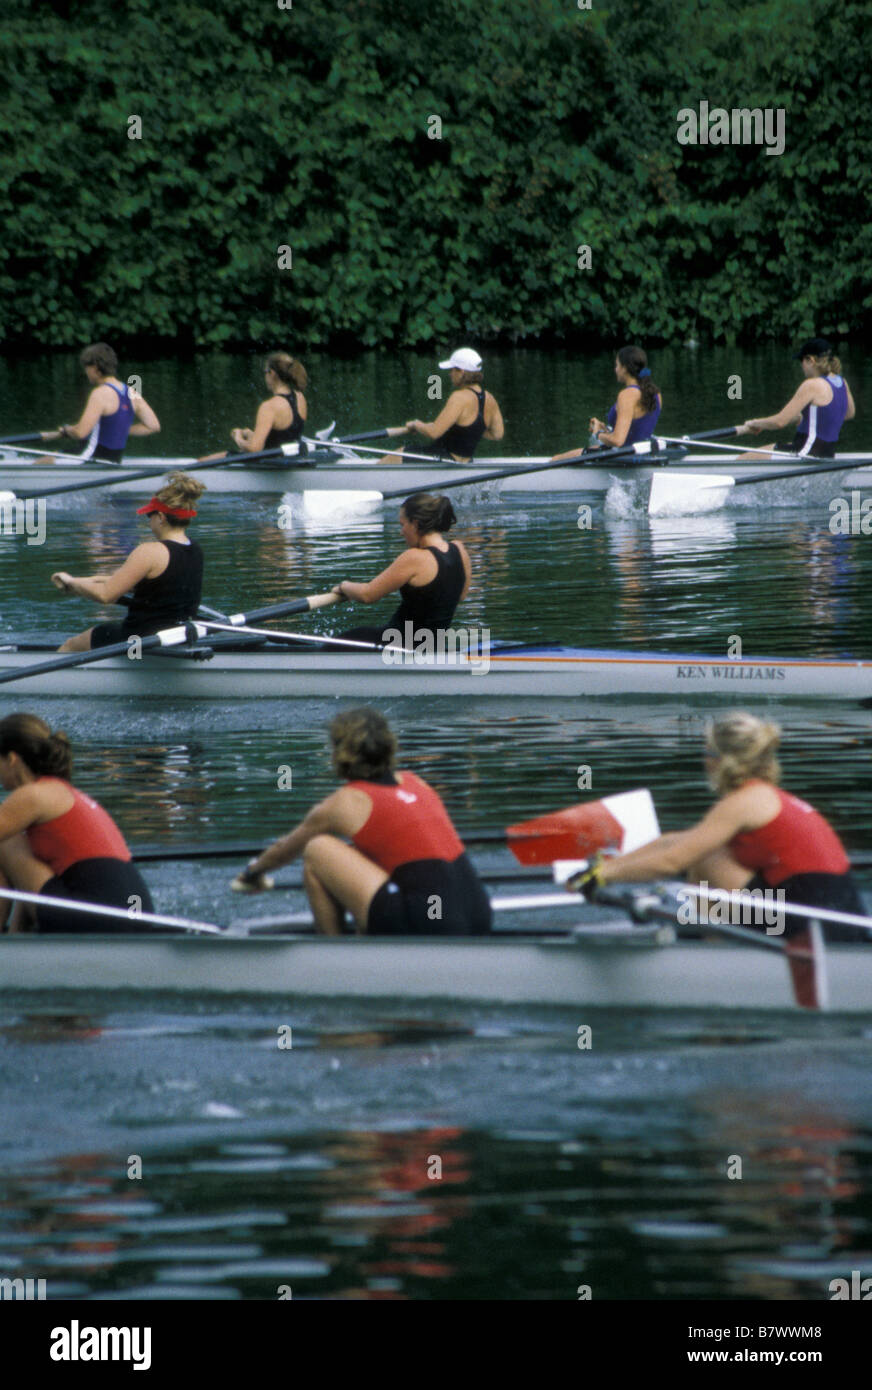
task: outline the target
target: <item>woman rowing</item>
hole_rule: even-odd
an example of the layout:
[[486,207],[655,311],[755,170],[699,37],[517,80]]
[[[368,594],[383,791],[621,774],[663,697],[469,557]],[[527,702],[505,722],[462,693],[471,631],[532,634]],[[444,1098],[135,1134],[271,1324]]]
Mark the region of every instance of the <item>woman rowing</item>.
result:
[[[504,437],[504,421],[496,398],[483,387],[483,362],[478,353],[468,348],[461,348],[439,364],[440,370],[449,370],[452,387],[452,392],[435,421],[430,422],[414,419],[407,421],[404,428],[422,434],[428,442],[421,446],[415,445],[411,452],[450,458],[459,463],[470,463],[482,438],[497,441]],[[402,457],[402,450],[397,454],[386,456],[381,462],[395,462]]]
[[[0,806],[0,886],[19,891],[123,909],[117,918],[39,905],[15,904],[8,930],[15,931],[29,924],[44,932],[104,932],[137,930],[137,913],[154,911],[149,890],[131,860],[130,852],[117,825],[102,807],[71,784],[72,754],[68,738],[31,714],[13,714],[0,721],[0,784],[9,794]],[[0,929],[5,929],[10,915],[10,899],[0,899]]]
[[457,519],[452,504],[446,496],[417,493],[404,500],[399,513],[399,526],[407,547],[386,569],[368,582],[343,580],[332,590],[341,598],[371,604],[398,590],[401,602],[389,621],[379,626],[356,628],[342,634],[344,638],[375,643],[396,642],[387,632],[399,632],[401,645],[408,645],[408,634],[431,633],[435,636],[450,627],[457,605],[467,594],[471,578],[471,563],[465,546],[459,541],[449,541],[445,536]]
[[[301,441],[307,414],[307,402],[304,394],[308,383],[307,373],[301,362],[286,352],[276,350],[267,357],[264,364],[265,385],[271,394],[258,408],[253,429],[235,427],[230,433],[238,451],[253,453],[279,449],[282,445]],[[227,455],[219,453],[204,456],[204,459],[219,459]]]
[[834,458],[842,423],[855,417],[855,405],[849,386],[841,374],[841,364],[828,340],[820,337],[805,341],[794,359],[801,362],[804,380],[788,403],[775,415],[750,419],[736,429],[737,434],[758,434],[763,431],[782,429],[797,420],[796,432],[790,449],[795,455],[819,458]]
[[373,935],[476,935],[490,931],[491,911],[488,897],[438,794],[413,772],[395,770],[396,739],[385,719],[375,710],[366,708],[343,712],[330,723],[333,767],[346,784],[312,809],[298,826],[251,861],[233,887],[258,891],[270,886],[264,875],[303,855],[303,882],[319,932],[334,935],[341,932],[346,911],[352,914],[358,932]]
[[[653,435],[662,407],[662,396],[651,375],[644,349],[631,344],[619,350],[614,363],[615,376],[621,387],[614,405],[609,409],[606,423],[593,416],[589,422],[589,428],[601,447],[619,447],[645,441]],[[556,460],[573,458],[584,450],[580,447],[552,456]]]
[[77,441],[86,441],[80,453],[81,458],[120,463],[129,437],[147,436],[160,431],[160,423],[155,413],[140,394],[118,379],[118,359],[113,349],[103,342],[86,347],[80,355],[80,362],[92,387],[82,415],[75,424],[58,426],[60,436]]
[[[643,881],[685,873],[688,879],[722,890],[782,890],[785,902],[863,915],[864,909],[847,855],[836,832],[812,806],[781,790],[776,752],[780,739],[780,728],[744,712],[732,712],[710,723],[707,730],[705,760],[708,778],[719,799],[705,817],[690,829],[665,835],[632,852],[599,861],[572,882],[590,897],[601,884],[624,881]],[[859,930],[842,926],[831,933],[838,939],[869,939]],[[803,918],[789,918],[785,934],[793,935]]]
[[125,641],[132,636],[146,636],[187,621],[196,615],[202,591],[203,555],[200,546],[186,535],[188,526],[197,513],[193,505],[206,489],[200,481],[180,473],[173,473],[167,485],[136,512],[146,516],[153,539],[137,546],[118,569],[107,575],[75,577],[65,572],[52,573],[51,582],[62,592],[88,598],[102,605],[115,603],[129,590],[133,590],[126,617],[120,621],[100,624],[70,638],[58,649],[62,652],[80,652]]

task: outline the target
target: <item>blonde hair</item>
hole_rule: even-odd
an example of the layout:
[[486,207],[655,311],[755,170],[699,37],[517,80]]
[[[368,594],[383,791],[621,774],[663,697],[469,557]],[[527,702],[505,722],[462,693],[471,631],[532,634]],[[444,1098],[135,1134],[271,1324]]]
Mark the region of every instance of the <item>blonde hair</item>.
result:
[[305,392],[308,382],[307,373],[301,362],[285,351],[277,351],[269,354],[265,363],[265,369],[273,371],[284,384],[294,387],[301,392]]
[[[168,484],[156,494],[157,498],[170,508],[192,509],[199,498],[206,490],[205,484],[194,478],[181,472],[170,473]],[[177,525],[186,526],[190,518],[174,518]]]
[[776,754],[781,735],[781,728],[774,723],[766,722],[744,711],[734,711],[708,722],[706,729],[706,748],[719,761],[713,778],[717,791],[722,795],[736,789],[749,780],[757,778],[776,784],[780,781],[781,770]]
[[830,373],[841,376],[842,370],[840,359],[834,353],[830,353],[819,356],[812,356],[812,360],[816,371],[818,375],[824,376]]

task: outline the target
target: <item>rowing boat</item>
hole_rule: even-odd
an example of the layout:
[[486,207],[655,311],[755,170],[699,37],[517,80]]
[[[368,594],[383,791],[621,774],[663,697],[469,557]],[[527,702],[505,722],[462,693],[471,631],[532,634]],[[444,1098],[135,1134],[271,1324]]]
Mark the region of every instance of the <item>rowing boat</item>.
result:
[[[170,655],[145,655],[135,661],[119,655],[89,666],[48,671],[9,683],[0,695],[19,704],[24,696],[109,697],[221,700],[229,699],[352,698],[356,701],[409,696],[428,697],[570,699],[586,697],[721,697],[743,704],[752,699],[854,701],[872,697],[872,661],[804,658],[716,658],[709,655],[583,649],[560,646],[478,646],[480,630],[458,628],[454,648],[427,658],[425,651],[351,651],[289,648],[266,644],[252,650],[217,649],[210,660],[194,660],[195,648],[175,648]],[[0,675],[29,668],[54,650],[49,644],[21,643],[9,639],[0,649]]]
[[[285,934],[195,937],[167,936],[14,936],[0,938],[0,979],[4,991],[142,991],[299,997],[420,999],[582,1007],[680,1009],[797,1010],[790,975],[780,954],[728,944],[673,939],[671,931],[619,923],[604,927],[580,927],[564,934],[477,938],[316,938]],[[831,944],[826,951],[830,1008],[838,1012],[872,1014],[872,947]]]
[[[664,454],[673,462],[556,467],[533,473],[525,471],[548,462],[548,457],[489,457],[470,464],[410,461],[403,465],[383,466],[376,460],[355,454],[350,447],[340,451],[326,449],[310,456],[306,464],[298,457],[275,463],[211,467],[207,479],[210,493],[281,495],[285,493],[424,490],[455,476],[474,482],[476,473],[506,470],[507,478],[487,485],[502,493],[607,492],[617,481],[646,485],[653,474],[679,477],[700,473],[738,477],[760,471],[761,466],[788,479],[800,466],[808,468],[809,460],[741,461],[738,455]],[[0,451],[0,487],[24,498],[47,487],[92,484],[103,479],[113,492],[144,494],[152,484],[141,481],[116,482],[120,470],[154,467],[171,471],[191,466],[192,460],[180,458],[130,458],[122,469],[112,464],[59,462],[50,466],[28,461],[8,449]],[[872,452],[839,456],[845,467],[817,478],[799,477],[783,501],[807,501],[819,491],[828,498],[839,488],[872,488]],[[750,493],[740,500],[751,501]]]

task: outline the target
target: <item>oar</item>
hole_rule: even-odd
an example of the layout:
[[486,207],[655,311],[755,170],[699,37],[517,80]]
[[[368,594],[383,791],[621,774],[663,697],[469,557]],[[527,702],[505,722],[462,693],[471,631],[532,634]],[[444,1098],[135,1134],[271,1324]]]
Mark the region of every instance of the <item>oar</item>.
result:
[[[849,472],[864,465],[866,460],[843,458],[838,461],[825,462],[816,465],[753,473],[742,477],[697,473],[685,473],[681,475],[652,475],[648,509],[650,515],[665,514],[673,516],[716,510],[723,506],[732,488],[773,481],[790,481],[796,478],[841,472]],[[777,456],[788,460],[799,456],[786,454]]]
[[61,437],[61,433],[58,429],[53,431],[37,432],[0,438],[0,446],[10,446],[52,441]]
[[286,460],[289,468],[305,465],[308,455],[288,455],[281,447],[254,453],[243,452],[201,462],[196,461],[177,463],[168,463],[128,472],[108,473],[99,478],[83,482],[62,484],[28,493],[28,501],[67,493],[118,486],[122,483],[138,481],[154,477],[162,477],[173,471],[182,471],[189,473],[222,467],[250,464],[266,460],[279,461]]
[[[116,655],[127,655],[131,649],[131,640],[121,642],[91,650],[62,654],[51,659],[19,670],[6,671],[0,675],[0,684],[21,680],[33,676],[55,672],[66,668],[83,666],[104,660]],[[138,641],[142,652],[189,643],[193,644],[205,635],[205,629],[199,628],[194,624],[189,623],[160,631],[153,635],[132,639]]]
[[[285,632],[239,624],[229,625],[207,621],[202,624],[209,632],[224,632],[236,638],[239,634],[253,636],[279,643],[294,645],[309,643],[352,649],[380,652],[386,650],[381,644],[348,638],[336,638],[323,635],[316,636],[293,632]],[[391,646],[390,651],[414,656],[413,650],[398,646]],[[217,649],[221,645],[220,640],[213,642]]]
[[[672,462],[684,456],[686,449],[669,450],[661,456],[649,441],[634,446],[594,451],[559,461],[550,460],[546,462],[522,467],[501,468],[493,471],[469,473],[465,472],[467,465],[458,465],[457,470],[452,476],[427,483],[428,491],[443,492],[453,488],[573,467],[631,464],[642,467],[656,455],[657,462]],[[372,504],[409,495],[410,485],[404,487],[380,492],[375,490],[342,492],[333,495],[344,504],[367,503]],[[406,453],[403,458],[411,459],[419,458],[432,464],[439,462],[431,457]]]
[[326,593],[283,602],[242,613],[229,615],[225,620],[235,628],[244,627],[270,619],[310,612],[342,601],[339,595],[332,591]]
[[348,445],[362,443],[366,441],[399,436],[407,434],[409,429],[405,426],[387,427],[335,438],[327,431],[317,431],[314,439],[307,439],[306,442],[317,445]]
[[132,914],[129,908],[117,908],[7,888],[0,888],[0,898],[32,903],[38,906],[55,908],[92,915],[104,916],[156,927],[171,927],[205,934],[224,935],[222,929],[214,925],[184,918],[144,912]]
[[[704,930],[759,949],[776,950],[786,958],[790,970],[795,1002],[800,1007],[812,1010],[823,1010],[828,1007],[824,947],[819,925],[820,920],[843,920],[852,914],[830,913],[820,909],[777,903],[777,911],[804,917],[812,923],[810,930],[787,942],[737,926],[706,921],[700,924]],[[597,890],[594,901],[599,905],[618,907],[630,913],[634,921],[660,920],[677,927],[678,904],[670,905],[651,891],[640,893],[637,886],[606,884]],[[745,893],[732,893],[711,889],[705,891],[681,884],[677,888],[704,898],[737,901],[760,908],[760,900],[748,897]],[[872,931],[872,919],[853,918],[855,922]]]

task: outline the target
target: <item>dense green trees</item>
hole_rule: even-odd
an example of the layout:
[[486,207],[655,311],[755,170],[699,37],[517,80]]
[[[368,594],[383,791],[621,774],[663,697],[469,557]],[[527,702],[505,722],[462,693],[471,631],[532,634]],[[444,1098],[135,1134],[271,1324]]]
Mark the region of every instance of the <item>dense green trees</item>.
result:
[[[868,11],[854,0],[821,0],[813,9],[789,0],[591,0],[590,10],[571,0],[296,0],[135,0],[108,8],[94,0],[24,0],[0,30],[3,136],[0,152],[0,335],[4,343],[71,345],[91,338],[173,340],[182,346],[245,342],[343,346],[546,337],[567,340],[795,337],[805,331],[864,333],[872,322],[870,172],[861,119],[870,105]],[[774,158],[758,145],[679,145],[678,110],[710,106],[783,108],[786,149]],[[590,246],[590,269],[578,268],[581,245]]]

